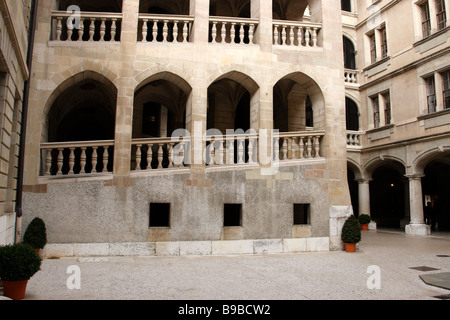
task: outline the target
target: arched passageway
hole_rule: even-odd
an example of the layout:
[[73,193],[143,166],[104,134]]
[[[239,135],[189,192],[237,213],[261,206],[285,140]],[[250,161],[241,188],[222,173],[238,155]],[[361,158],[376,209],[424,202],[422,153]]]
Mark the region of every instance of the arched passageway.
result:
[[372,175],[372,181],[370,181],[370,205],[371,217],[377,223],[377,227],[400,228],[406,223],[409,223],[409,196],[408,179],[405,178],[405,170],[402,164],[395,161],[389,161],[376,168]]
[[[450,231],[450,153],[442,155],[432,160],[425,166],[424,171],[425,176],[422,179],[422,188],[424,205],[425,217],[426,221],[431,227],[431,231]],[[426,206],[429,201],[432,207],[432,215],[427,218],[426,211]]]

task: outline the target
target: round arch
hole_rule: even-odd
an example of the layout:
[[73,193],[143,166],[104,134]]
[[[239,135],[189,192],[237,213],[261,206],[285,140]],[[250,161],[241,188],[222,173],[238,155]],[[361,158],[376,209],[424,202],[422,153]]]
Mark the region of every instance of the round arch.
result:
[[444,155],[449,153],[450,151],[450,145],[445,145],[443,146],[439,146],[428,149],[420,154],[413,160],[412,165],[412,173],[415,174],[423,174],[424,170],[428,163]]

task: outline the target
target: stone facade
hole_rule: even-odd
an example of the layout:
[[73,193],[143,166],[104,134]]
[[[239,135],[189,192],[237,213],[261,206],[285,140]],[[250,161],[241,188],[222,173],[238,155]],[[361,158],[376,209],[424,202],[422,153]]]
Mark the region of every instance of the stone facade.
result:
[[24,84],[29,76],[26,58],[28,46],[28,29],[31,1],[13,1],[5,0],[0,2],[0,33],[1,37],[0,50],[0,137],[1,141],[0,148],[0,245],[14,242],[16,226],[16,199],[18,158],[21,127],[22,107],[24,91]]
[[[423,35],[421,13],[425,2],[403,1],[341,1],[319,1],[231,1],[193,0],[163,1],[125,0],[103,5],[98,2],[41,0],[39,6],[27,128],[24,185],[24,224],[37,215],[46,221],[50,244],[70,249],[77,244],[105,246],[107,251],[119,244],[137,243],[147,250],[177,254],[181,252],[246,252],[289,251],[288,247],[339,249],[342,224],[352,212],[378,215],[370,197],[378,187],[380,169],[388,167],[401,173],[404,186],[403,211],[407,234],[429,234],[423,218],[422,178],[430,164],[447,165],[449,142],[445,92],[448,69],[448,19],[442,22],[443,13],[450,18],[448,1],[430,1],[430,31]],[[432,75],[435,84],[436,102],[430,111],[427,84]],[[227,209],[233,217],[231,225],[227,225]],[[269,135],[274,128],[279,134]]]

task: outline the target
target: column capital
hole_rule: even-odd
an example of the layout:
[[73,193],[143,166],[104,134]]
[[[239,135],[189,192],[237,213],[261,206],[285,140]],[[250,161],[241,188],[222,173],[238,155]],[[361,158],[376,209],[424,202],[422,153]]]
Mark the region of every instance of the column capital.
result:
[[409,179],[410,180],[421,180],[424,176],[425,178],[425,174],[419,173],[415,173],[417,174],[405,174],[405,177]]

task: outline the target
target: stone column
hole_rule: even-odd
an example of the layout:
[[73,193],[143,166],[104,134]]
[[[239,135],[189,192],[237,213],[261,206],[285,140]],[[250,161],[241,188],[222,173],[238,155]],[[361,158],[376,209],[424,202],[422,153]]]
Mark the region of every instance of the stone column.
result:
[[[359,215],[364,214],[371,216],[370,209],[370,179],[357,179],[358,185],[358,200],[359,206],[358,210]],[[376,225],[375,221],[371,221],[369,225],[369,229],[376,229]]]
[[272,1],[262,0],[251,0],[251,19],[259,19],[259,23],[255,33],[254,38],[255,43],[260,44],[261,51],[271,52],[272,48],[273,35],[272,26]]
[[406,176],[409,180],[410,204],[410,224],[405,227],[405,233],[412,235],[426,235],[430,234],[430,227],[425,224],[423,212],[423,205],[422,186],[421,179],[424,175],[415,174]]
[[192,27],[191,36],[191,42],[195,42],[196,44],[203,43],[208,43],[209,23],[209,0],[190,0],[190,15],[194,17],[194,22]]
[[121,64],[119,74],[120,78],[117,83],[118,93],[116,111],[115,143],[114,148],[114,185],[129,185],[129,180],[131,153],[131,146],[133,119],[134,89],[134,84],[132,80],[134,76],[134,66],[136,48],[139,5],[139,0],[123,0],[123,17],[121,35]]

